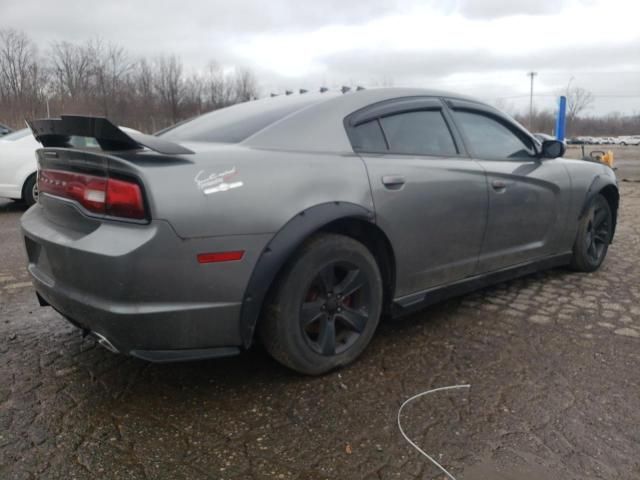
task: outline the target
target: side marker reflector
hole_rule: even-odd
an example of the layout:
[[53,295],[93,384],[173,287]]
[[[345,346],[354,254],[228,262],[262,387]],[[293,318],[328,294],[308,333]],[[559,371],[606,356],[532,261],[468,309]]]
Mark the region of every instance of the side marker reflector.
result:
[[198,262],[202,264],[207,263],[212,263],[232,261],[237,261],[242,259],[245,251],[230,251],[226,252],[218,252],[197,254],[197,258]]

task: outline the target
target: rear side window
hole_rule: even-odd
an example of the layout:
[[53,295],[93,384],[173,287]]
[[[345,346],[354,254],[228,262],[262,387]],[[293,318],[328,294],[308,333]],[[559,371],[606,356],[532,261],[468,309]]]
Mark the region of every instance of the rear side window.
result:
[[313,104],[323,100],[321,96],[297,96],[272,98],[248,102],[217,110],[178,125],[158,134],[158,136],[174,141],[195,141],[225,143],[238,143],[283,118]]
[[357,126],[353,128],[351,138],[353,147],[355,151],[372,152],[383,152],[387,150],[387,145],[378,120],[376,119]]
[[393,153],[444,156],[454,155],[458,153],[450,131],[440,110],[427,110],[402,113],[381,118],[380,121],[389,146],[389,152]]
[[517,134],[502,123],[486,115],[464,111],[456,111],[454,115],[457,125],[461,128],[470,144],[470,148],[477,157],[487,159],[530,158],[536,155],[532,145],[521,138]]

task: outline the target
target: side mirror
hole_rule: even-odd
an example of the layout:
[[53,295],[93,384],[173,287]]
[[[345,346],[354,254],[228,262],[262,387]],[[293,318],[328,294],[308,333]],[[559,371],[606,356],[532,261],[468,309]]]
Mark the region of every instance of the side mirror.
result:
[[566,151],[566,145],[562,142],[558,140],[545,140],[542,142],[541,153],[541,157],[551,159],[555,158],[562,157]]

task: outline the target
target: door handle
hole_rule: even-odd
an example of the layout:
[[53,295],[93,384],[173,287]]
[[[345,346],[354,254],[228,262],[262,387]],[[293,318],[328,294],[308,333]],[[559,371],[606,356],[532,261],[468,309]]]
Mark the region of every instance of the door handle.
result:
[[501,192],[505,190],[507,185],[504,181],[500,180],[493,180],[491,183],[492,188],[496,191]]
[[403,176],[395,175],[386,175],[382,177],[382,181],[383,185],[389,189],[399,189],[407,182]]

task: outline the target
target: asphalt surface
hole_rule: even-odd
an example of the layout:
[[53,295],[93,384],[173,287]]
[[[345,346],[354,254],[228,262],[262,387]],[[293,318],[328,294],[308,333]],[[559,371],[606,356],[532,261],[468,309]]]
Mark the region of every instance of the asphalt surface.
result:
[[[578,274],[560,269],[530,276],[443,303],[402,321],[383,323],[363,357],[354,365],[320,378],[301,377],[279,366],[259,347],[236,358],[158,366],[111,353],[85,338],[50,308],[39,307],[25,271],[25,257],[17,223],[25,208],[13,203],[0,203],[0,479],[60,478],[203,479],[445,478],[401,437],[396,424],[397,410],[406,398],[434,387],[470,383],[470,390],[434,394],[417,400],[404,409],[402,423],[408,435],[460,479],[640,479],[640,221],[640,182],[621,181],[622,203],[617,237],[602,268],[594,274]],[[634,181],[633,175],[622,168],[620,176]]]

